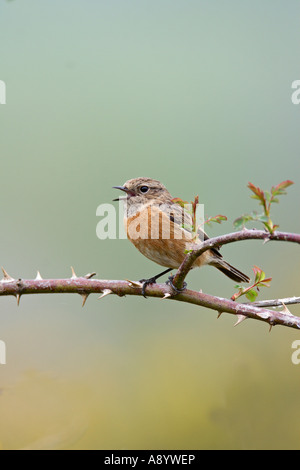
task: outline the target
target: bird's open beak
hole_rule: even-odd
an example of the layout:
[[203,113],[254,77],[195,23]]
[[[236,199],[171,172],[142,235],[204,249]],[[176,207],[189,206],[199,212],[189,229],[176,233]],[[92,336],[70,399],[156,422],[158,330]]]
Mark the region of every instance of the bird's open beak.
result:
[[[128,194],[128,189],[124,186],[117,186],[113,187],[113,189],[117,189],[123,191]],[[117,201],[127,199],[127,196],[123,196],[125,197],[121,197],[114,199],[113,200],[113,201]]]
[[125,192],[129,191],[128,190],[125,186],[116,186],[114,187],[113,188],[113,189],[117,189],[121,190]]

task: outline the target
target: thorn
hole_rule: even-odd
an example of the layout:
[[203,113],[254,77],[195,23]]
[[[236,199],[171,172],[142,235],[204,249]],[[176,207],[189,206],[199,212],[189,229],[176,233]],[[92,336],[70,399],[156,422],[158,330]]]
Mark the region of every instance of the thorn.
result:
[[219,319],[223,312],[221,311],[219,311],[217,317],[217,319]]
[[114,293],[109,289],[104,289],[102,295],[97,298],[100,299],[108,295]]
[[39,271],[37,271],[37,275],[35,279],[36,280],[43,280],[43,279]]
[[234,327],[238,325],[242,322],[247,319],[247,317],[243,315],[239,315],[239,313],[237,316],[238,320],[237,321],[234,325]]
[[87,274],[84,276],[86,279],[90,279],[98,273],[94,272],[92,273]]
[[263,240],[263,245],[269,242],[270,242],[270,238],[268,237]]
[[286,314],[287,315],[294,316],[283,302],[282,301],[283,308],[282,313]]
[[77,276],[75,272],[73,267],[71,265],[71,269],[72,275],[71,279],[77,279]]
[[89,295],[90,294],[80,294],[82,297],[83,298],[82,307],[84,307],[84,306]]
[[171,297],[173,296],[169,293],[165,293],[163,297],[160,299],[162,300],[166,299],[170,297]]
[[2,268],[3,276],[3,281],[15,281],[15,279],[10,276],[2,266],[1,270]]
[[143,284],[141,282],[137,281],[130,281],[132,280],[125,279],[129,284],[130,287],[141,288],[143,287]]
[[271,324],[269,324],[269,334],[271,332],[273,325]]
[[21,295],[19,294],[16,295],[17,302],[17,306],[19,306],[21,297]]

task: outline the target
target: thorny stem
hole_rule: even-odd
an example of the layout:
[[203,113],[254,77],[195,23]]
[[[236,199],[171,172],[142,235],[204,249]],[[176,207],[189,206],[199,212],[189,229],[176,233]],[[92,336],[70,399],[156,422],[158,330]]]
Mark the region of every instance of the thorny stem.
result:
[[[88,295],[95,293],[101,293],[101,297],[111,294],[115,294],[119,296],[132,295],[142,296],[142,284],[138,282],[125,280],[108,280],[88,279],[85,277],[73,277],[66,279],[41,279],[27,280],[23,279],[15,280],[13,279],[0,281],[0,296],[14,295],[19,300],[22,295],[31,294],[59,294],[76,293],[83,296],[83,306]],[[174,296],[171,292],[171,288],[165,284],[153,284],[148,286],[147,291],[147,297],[156,297],[164,299],[170,299],[189,303],[209,308],[214,310],[220,313],[225,312],[233,314],[238,316],[238,324],[242,319],[251,318],[266,322],[271,326],[277,325],[281,325],[297,329],[300,329],[300,318],[289,313],[286,313],[264,309],[259,307],[244,303],[239,303],[226,299],[190,290],[186,290],[178,295]]]
[[263,240],[265,243],[269,241],[286,241],[300,244],[300,234],[274,231],[272,234],[264,230],[255,230],[257,229],[250,230],[246,229],[239,231],[208,239],[202,243],[200,248],[195,249],[186,256],[173,279],[174,286],[179,289],[181,288],[186,277],[192,266],[197,258],[206,251],[212,248],[218,248],[223,245],[244,240]]
[[[300,303],[300,298],[296,297],[285,299],[263,301],[252,303],[240,303],[230,300],[186,289],[181,294],[175,294],[167,284],[152,284],[147,287],[147,296],[175,300],[205,307],[217,311],[219,315],[224,312],[236,315],[237,319],[236,325],[247,318],[251,318],[268,323],[271,327],[275,325],[281,325],[300,330],[300,318],[291,314],[284,305]],[[112,293],[119,296],[132,295],[141,296],[143,285],[139,282],[124,280],[105,280],[91,279],[96,273],[88,274],[83,277],[77,277],[73,269],[71,278],[65,279],[42,279],[39,272],[35,280],[14,279],[2,268],[4,276],[0,283],[0,296],[14,295],[19,305],[21,296],[26,294],[75,293],[82,295],[84,305],[88,296],[93,293],[101,293],[100,299]],[[293,242],[300,244],[300,235],[296,234],[280,232],[269,233],[261,230],[243,230],[237,232],[209,239],[202,244],[200,248],[188,254],[174,277],[173,282],[177,288],[183,285],[184,280],[196,258],[210,248],[217,247],[230,243],[243,240],[256,239]],[[283,311],[270,310],[262,307],[274,307],[283,306]]]

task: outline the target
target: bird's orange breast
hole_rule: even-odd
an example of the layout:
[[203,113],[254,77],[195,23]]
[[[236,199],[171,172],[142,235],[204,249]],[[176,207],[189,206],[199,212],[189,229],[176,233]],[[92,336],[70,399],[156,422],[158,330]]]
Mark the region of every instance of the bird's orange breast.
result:
[[148,206],[131,216],[124,219],[127,237],[142,254],[151,260],[164,267],[177,268],[179,267],[186,255],[186,250],[190,249],[193,244],[191,233],[184,231],[179,224],[175,224],[166,214],[157,208]]

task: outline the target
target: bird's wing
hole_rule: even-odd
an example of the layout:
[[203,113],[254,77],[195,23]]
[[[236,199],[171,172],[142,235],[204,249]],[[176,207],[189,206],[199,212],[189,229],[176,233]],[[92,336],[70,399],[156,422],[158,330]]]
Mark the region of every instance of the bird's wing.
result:
[[157,232],[155,238],[159,238],[170,239],[170,238],[192,240],[192,236],[191,232],[188,228],[189,222],[191,225],[191,218],[188,213],[186,217],[182,210],[178,210],[176,206],[180,209],[182,208],[174,203],[174,207],[168,204],[160,204],[158,205],[151,205],[151,219],[150,218],[150,214],[148,214],[148,220],[151,220],[151,225],[152,236],[153,238],[153,233]]
[[[177,203],[170,204],[172,205],[167,205],[164,211],[173,222],[186,232],[192,233],[192,229],[193,223],[191,214],[185,209]],[[197,231],[198,236],[200,241],[205,241],[209,239],[209,237],[204,230],[199,227]],[[215,248],[210,249],[217,257],[222,258],[221,253]]]

